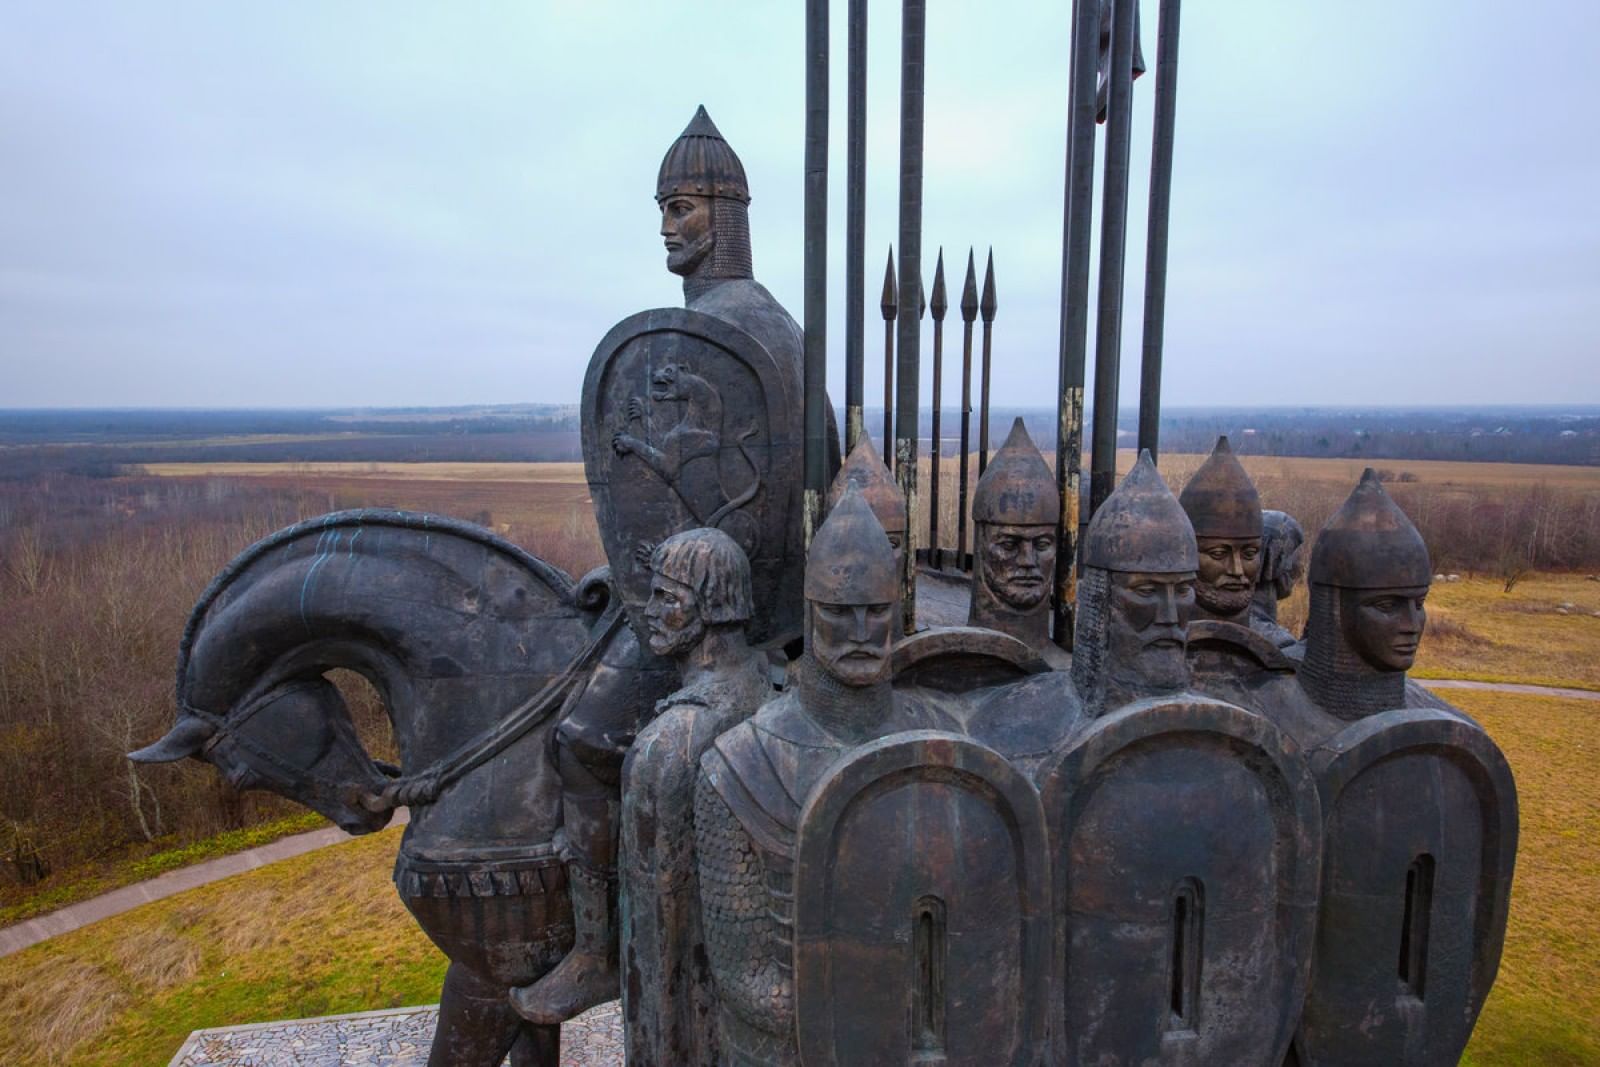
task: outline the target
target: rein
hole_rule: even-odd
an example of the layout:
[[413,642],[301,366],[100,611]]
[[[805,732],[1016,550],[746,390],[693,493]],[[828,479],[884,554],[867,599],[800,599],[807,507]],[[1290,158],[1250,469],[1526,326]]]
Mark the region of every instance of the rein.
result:
[[[329,781],[307,768],[292,766],[275,754],[237,732],[236,726],[223,717],[179,700],[183,711],[200,719],[216,731],[207,746],[226,736],[250,754],[275,769],[290,782],[307,782],[316,790],[346,802],[353,801],[373,813],[433,802],[444,788],[497,755],[539,725],[563,704],[572,687],[587,674],[625,617],[620,608],[614,608],[568,667],[498,722],[458,748],[419,771],[394,778],[376,793],[351,783]],[[240,721],[249,718],[249,709]]]

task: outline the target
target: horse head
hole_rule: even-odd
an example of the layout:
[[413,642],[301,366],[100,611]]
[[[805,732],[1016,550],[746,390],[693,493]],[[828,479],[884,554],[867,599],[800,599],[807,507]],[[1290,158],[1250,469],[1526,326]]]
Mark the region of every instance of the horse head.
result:
[[[547,830],[559,785],[535,739],[520,736],[472,762],[460,757],[519,705],[560,679],[582,650],[602,596],[483,529],[443,517],[363,509],[329,515],[281,530],[248,549],[221,572],[197,603],[181,642],[177,676],[178,720],[166,736],[129,758],[152,763],[191,757],[213,764],[235,788],[274,791],[320,812],[352,834],[383,828],[396,805],[413,805],[412,833],[459,842],[478,828],[507,837]],[[354,670],[374,684],[393,725],[402,767],[382,765],[363,749],[344,699],[324,673],[335,668]],[[442,813],[416,810],[438,798],[431,777],[452,763],[461,776],[475,775],[474,801]]]
[[370,803],[390,780],[384,765],[370,758],[360,743],[344,701],[337,689],[324,678],[291,677],[273,682],[234,706],[226,717],[181,705],[177,724],[158,742],[129,754],[130,759],[144,763],[165,762],[191,757],[213,764],[235,790],[266,789],[313,808],[352,835],[381,830],[388,822],[393,809]]

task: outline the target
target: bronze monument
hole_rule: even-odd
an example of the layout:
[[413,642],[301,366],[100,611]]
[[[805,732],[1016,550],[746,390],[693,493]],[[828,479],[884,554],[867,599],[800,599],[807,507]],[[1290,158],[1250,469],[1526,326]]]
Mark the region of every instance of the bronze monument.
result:
[[[581,396],[583,459],[608,565],[576,580],[478,527],[432,516],[375,510],[335,513],[273,534],[230,563],[198,602],[179,649],[176,725],[135,760],[207,760],[236,787],[274,790],[361,834],[411,809],[394,872],[400,897],[449,961],[430,1067],[556,1067],[561,1021],[620,995],[630,1065],[756,1065],[1447,1064],[1459,1058],[1499,966],[1516,848],[1516,791],[1504,758],[1477,724],[1406,679],[1423,633],[1430,564],[1422,539],[1370,470],[1310,551],[1311,617],[1303,644],[1277,626],[1276,607],[1299,579],[1300,525],[1262,503],[1224,438],[1177,499],[1155,466],[1176,56],[1162,4],[1138,462],[1113,485],[1131,82],[1141,63],[1133,0],[1076,2],[1055,470],[1017,424],[991,463],[987,445],[992,289],[986,284],[973,573],[946,627],[914,616],[919,581],[965,581],[916,545],[924,4],[905,13],[894,472],[861,434],[840,474],[826,388],[826,4],[808,9],[806,334],[752,275],[745,169],[702,108],[665,155],[656,188],[668,269],[684,278],[685,307],[645,310],[618,323],[594,350]],[[1092,478],[1079,479],[1096,111],[1108,124]],[[394,768],[363,751],[329,670],[358,670],[382,693],[403,758]],[[845,354],[852,431],[860,432],[860,345]],[[865,5],[851,5],[851,40],[863,42]],[[851,260],[859,253],[860,211],[851,211]],[[859,164],[864,118],[849,138]]]

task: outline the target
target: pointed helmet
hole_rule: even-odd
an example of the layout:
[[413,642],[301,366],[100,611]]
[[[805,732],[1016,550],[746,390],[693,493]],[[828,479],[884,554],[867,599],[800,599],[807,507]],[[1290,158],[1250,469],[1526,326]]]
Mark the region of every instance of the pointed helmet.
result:
[[830,511],[836,507],[850,488],[861,494],[885,531],[904,532],[908,527],[908,512],[903,494],[876,451],[869,436],[863,434],[840,469],[830,488],[827,501]]
[[1226,435],[1219,437],[1212,452],[1183,489],[1178,500],[1189,517],[1197,537],[1256,538],[1263,536],[1263,520],[1259,494],[1232,450]]
[[1142,450],[1137,463],[1089,522],[1083,546],[1083,566],[1129,573],[1184,573],[1198,570],[1198,549],[1190,520],[1158,472],[1147,450]]
[[743,165],[716,127],[702,104],[683,132],[667,151],[658,174],[656,198],[658,202],[674,195],[690,195],[731,199],[747,205],[751,198]]
[[1421,588],[1431,583],[1431,564],[1425,543],[1414,525],[1386,492],[1373,469],[1367,468],[1355,489],[1318,535],[1311,556],[1309,580],[1312,584],[1357,589]]
[[862,494],[853,487],[847,487],[842,497],[814,536],[807,559],[804,590],[807,601],[844,605],[858,605],[894,603],[899,599],[899,577],[894,551],[883,528]]
[[989,463],[976,488],[973,504],[973,518],[975,522],[1009,525],[1055,526],[1060,516],[1060,498],[1053,474],[1027,432],[1020,416],[1015,421],[1005,442]]

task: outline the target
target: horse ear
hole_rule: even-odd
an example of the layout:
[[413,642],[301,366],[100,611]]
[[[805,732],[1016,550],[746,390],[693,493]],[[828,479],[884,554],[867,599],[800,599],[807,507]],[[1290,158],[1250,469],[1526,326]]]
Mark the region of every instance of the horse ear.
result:
[[155,743],[128,754],[130,760],[141,763],[171,762],[190,756],[196,756],[202,747],[214,734],[214,728],[193,715],[184,715],[168,733]]

